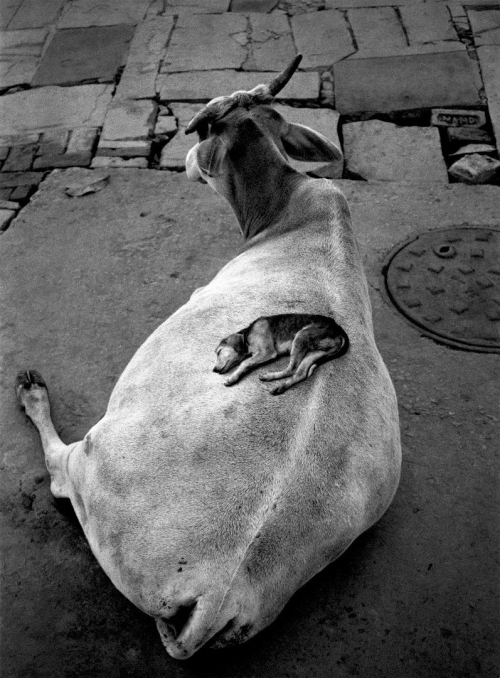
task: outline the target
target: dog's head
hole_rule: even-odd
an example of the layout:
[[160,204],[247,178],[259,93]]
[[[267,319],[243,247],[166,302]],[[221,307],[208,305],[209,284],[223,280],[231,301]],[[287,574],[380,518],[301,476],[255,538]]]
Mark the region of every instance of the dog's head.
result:
[[247,346],[242,333],[236,333],[230,335],[221,341],[216,350],[216,364],[213,371],[220,374],[226,373],[233,367],[242,362],[247,356]]

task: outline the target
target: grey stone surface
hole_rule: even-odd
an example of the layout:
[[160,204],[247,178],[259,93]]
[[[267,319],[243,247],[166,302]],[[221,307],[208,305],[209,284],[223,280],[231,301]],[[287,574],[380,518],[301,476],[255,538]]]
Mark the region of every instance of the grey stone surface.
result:
[[[5,366],[0,385],[2,420],[2,543],[8,557],[3,588],[3,671],[14,678],[33,675],[33,666],[41,677],[97,676],[147,678],[185,678],[190,672],[200,678],[313,677],[434,678],[483,675],[498,676],[498,566],[493,545],[498,543],[496,455],[498,436],[498,356],[453,351],[424,338],[385,302],[381,293],[380,269],[389,249],[419,232],[468,223],[490,227],[498,220],[499,187],[458,185],[417,187],[406,185],[339,181],[349,203],[369,280],[377,343],[394,381],[399,403],[404,451],[402,481],[393,504],[380,522],[354,543],[342,557],[298,592],[273,625],[250,643],[225,651],[209,651],[183,664],[166,656],[151,618],[138,611],[116,591],[97,564],[76,523],[58,511],[52,500],[39,440],[14,400],[11,386],[18,370],[34,366],[47,376],[56,428],[65,442],[78,441],[104,413],[111,389],[136,349],[156,327],[241,250],[241,238],[230,208],[207,187],[166,171],[106,169],[111,181],[103,191],[77,199],[66,198],[64,188],[74,179],[84,183],[99,170],[52,172],[32,201],[2,236],[1,343]],[[29,474],[41,474],[42,481],[30,491]],[[32,495],[31,510],[22,504],[21,481],[25,494]]]
[[447,129],[447,136],[449,141],[453,143],[458,142],[475,142],[492,143],[492,138],[488,131],[476,128],[466,127],[451,127]]
[[75,153],[91,153],[97,136],[98,130],[95,128],[84,128],[72,130],[67,148],[67,152],[70,154]]
[[31,82],[39,66],[40,59],[36,57],[8,57],[4,58],[0,58],[0,88],[13,87],[17,85],[29,85]]
[[446,4],[433,2],[416,2],[414,3],[401,6],[399,10],[404,24],[410,45],[419,44],[449,40],[458,40],[458,36],[451,21],[450,13]]
[[12,31],[4,31],[0,33],[0,58],[17,57],[41,57],[43,48],[48,36],[48,30],[44,28],[39,29],[32,29]]
[[355,40],[359,50],[365,52],[367,56],[378,50],[381,44],[390,49],[396,49],[405,48],[407,44],[406,38],[402,27],[394,8],[390,7],[351,9],[346,13],[354,33]]
[[38,155],[58,155],[63,154],[66,149],[68,143],[70,131],[65,129],[64,129],[46,130],[42,135],[38,147]]
[[120,80],[115,97],[129,99],[154,98],[156,94],[155,83],[160,64],[163,58],[175,19],[171,16],[158,16],[149,18],[136,28],[127,59],[127,63]]
[[20,204],[16,202],[5,200],[0,200],[0,209],[14,210],[15,211],[19,210],[20,206]]
[[[331,141],[342,151],[338,133],[339,114],[335,111],[328,109],[316,109],[298,108],[287,106],[277,105],[276,110],[289,122],[304,125],[311,128],[326,137]],[[316,176],[337,179],[342,177],[343,167],[343,159],[333,163],[317,162],[305,162],[289,159],[290,165],[299,171],[312,174]]]
[[150,0],[110,0],[73,0],[65,5],[64,10],[58,22],[58,28],[65,28],[122,24],[136,24],[143,19],[150,4]]
[[334,65],[336,108],[342,113],[353,113],[363,111],[376,111],[380,112],[410,109],[452,106],[477,105],[482,103],[479,95],[480,81],[476,63],[469,59],[466,52],[453,52],[432,53],[407,56],[381,57],[355,59],[347,59]]
[[245,16],[237,14],[198,14],[194,15],[186,14],[179,17],[172,35],[162,67],[161,72],[177,72],[195,70],[204,70],[241,68],[247,56],[245,45],[247,38],[246,33],[247,21]]
[[15,210],[0,208],[0,231],[5,231],[8,227],[13,218],[17,215]]
[[346,169],[369,181],[384,181],[417,183],[448,183],[446,166],[442,156],[439,133],[436,128],[410,127],[399,127],[393,124],[377,120],[370,120],[345,124],[342,129]]
[[468,13],[473,32],[475,46],[492,45],[500,46],[500,6],[496,9],[479,11],[470,9]]
[[257,12],[267,13],[274,9],[278,5],[278,0],[232,0],[231,5],[231,12],[240,12],[244,13]]
[[230,0],[158,0],[159,12],[166,15],[197,14],[220,14],[229,10]]
[[11,172],[26,171],[30,169],[34,158],[37,146],[34,144],[26,144],[28,145],[12,147],[2,167],[2,172]]
[[23,1],[24,0],[4,0],[1,7],[0,16],[0,30],[8,27],[8,25],[12,20],[19,8]]
[[137,157],[131,158],[97,156],[92,160],[91,165],[92,168],[135,168],[144,169],[148,167],[148,162],[146,158]]
[[[218,70],[214,71],[197,71],[186,73],[163,74],[158,76],[156,84],[161,101],[208,101],[215,97],[223,94],[227,95],[239,90],[249,90],[262,82],[270,82],[279,72],[247,72],[231,70]],[[296,72],[293,77],[281,92],[277,95],[277,99],[314,100],[318,98],[319,92],[319,74],[314,72]]]
[[101,139],[108,140],[147,139],[154,127],[156,112],[156,106],[155,102],[148,100],[119,100],[113,102],[109,108],[104,123]]
[[43,3],[38,0],[24,0],[9,25],[9,30],[43,27],[49,25],[55,21],[66,0],[43,0]]
[[197,141],[196,135],[185,135],[185,128],[189,122],[200,109],[202,105],[176,104],[172,104],[170,107],[177,121],[178,130],[174,137],[163,147],[160,158],[160,168],[164,169],[181,170],[185,170],[185,161],[188,151],[195,145]]
[[291,22],[295,42],[298,52],[304,55],[301,64],[301,68],[312,68],[320,66],[329,66],[355,52],[354,47],[347,22],[341,12],[333,10],[329,11],[307,13],[293,16]]
[[76,84],[87,81],[112,82],[116,75],[118,70],[125,62],[128,46],[133,34],[133,27],[126,24],[111,26],[99,26],[61,30],[57,31],[44,56],[35,77],[32,82],[33,86]]
[[112,96],[112,86],[99,84],[97,85],[86,85],[70,88],[51,86],[24,91],[0,97],[0,120],[2,120],[2,134],[16,136],[35,131],[42,131],[48,128],[62,127],[66,128],[89,127],[97,127],[102,125]]
[[246,70],[279,71],[283,69],[292,61],[296,53],[287,16],[259,14],[249,14],[251,33],[250,54],[243,66]]
[[154,131],[154,134],[157,135],[170,134],[177,131],[177,122],[175,116],[159,116],[157,119]]
[[450,157],[456,156],[460,156],[475,153],[484,153],[488,154],[495,153],[496,147],[491,144],[483,143],[472,143],[460,147],[459,149],[452,153],[449,153]]
[[448,171],[452,177],[469,184],[482,184],[491,182],[500,178],[500,162],[493,158],[475,153],[476,154],[465,155],[451,165]]
[[151,149],[151,140],[120,140],[110,141],[103,139],[101,139],[98,146],[97,153],[100,156],[117,156],[124,157],[149,156]]
[[482,46],[477,49],[480,62],[482,76],[485,90],[488,101],[488,109],[493,129],[496,139],[497,149],[500,149],[500,80],[499,76],[500,70],[500,46]]

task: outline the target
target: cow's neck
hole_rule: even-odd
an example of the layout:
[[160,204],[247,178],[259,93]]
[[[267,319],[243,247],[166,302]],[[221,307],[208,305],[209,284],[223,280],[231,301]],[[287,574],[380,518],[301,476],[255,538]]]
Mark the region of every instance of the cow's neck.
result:
[[250,239],[279,221],[297,185],[307,178],[290,167],[274,145],[265,140],[261,140],[244,149],[232,158],[233,170],[229,175],[230,187],[226,196],[236,215],[245,239]]

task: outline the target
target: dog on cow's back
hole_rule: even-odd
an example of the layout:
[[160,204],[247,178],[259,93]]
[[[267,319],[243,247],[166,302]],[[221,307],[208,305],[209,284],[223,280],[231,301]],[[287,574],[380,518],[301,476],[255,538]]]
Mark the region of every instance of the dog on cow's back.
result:
[[311,376],[319,364],[344,355],[350,346],[347,334],[332,318],[320,315],[302,314],[282,314],[260,317],[245,328],[224,338],[216,348],[216,364],[213,371],[223,375],[237,365],[240,365],[224,383],[227,387],[233,385],[247,372],[255,367],[284,355],[290,355],[290,361],[285,369],[260,375],[260,381],[269,381],[284,379],[284,381],[270,389],[270,394],[275,395],[282,393],[294,385]]

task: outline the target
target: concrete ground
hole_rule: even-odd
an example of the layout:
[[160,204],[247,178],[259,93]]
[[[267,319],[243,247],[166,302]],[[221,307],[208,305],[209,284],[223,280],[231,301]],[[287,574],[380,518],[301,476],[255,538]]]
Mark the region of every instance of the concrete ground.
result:
[[[455,183],[448,171],[470,142],[487,144],[479,156],[495,163],[500,135],[500,5],[490,0],[447,1],[371,0],[203,0],[7,0],[0,11],[0,162],[1,334],[0,413],[1,421],[2,619],[0,673],[7,678],[152,677],[158,676],[216,678],[371,676],[383,678],[499,677],[498,488],[495,475],[499,427],[498,355],[455,350],[423,336],[391,306],[384,292],[382,269],[390,249],[417,233],[459,225],[500,229],[498,174],[482,187]],[[38,436],[16,405],[12,384],[19,369],[35,366],[48,380],[56,425],[65,442],[77,440],[102,416],[115,381],[141,342],[243,247],[231,209],[204,185],[188,183],[182,171],[186,150],[194,141],[181,132],[202,101],[265,81],[300,49],[305,59],[281,102],[292,106],[289,116],[314,127],[344,146],[345,167],[306,167],[335,178],[349,201],[370,284],[377,342],[395,383],[399,401],[404,458],[401,485],[388,513],[340,558],[297,593],[275,623],[248,643],[230,650],[203,652],[182,664],[167,657],[153,623],[115,589],[98,566],[69,508],[52,500]],[[69,198],[64,189],[110,177],[100,192]]]

